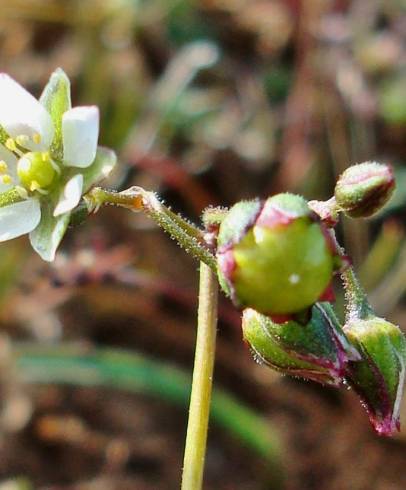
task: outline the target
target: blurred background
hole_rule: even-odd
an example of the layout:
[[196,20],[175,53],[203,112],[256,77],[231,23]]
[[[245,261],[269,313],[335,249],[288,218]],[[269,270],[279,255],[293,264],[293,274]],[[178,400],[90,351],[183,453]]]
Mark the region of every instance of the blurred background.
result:
[[[72,80],[73,104],[97,104],[101,111],[101,143],[117,150],[120,164],[106,186],[121,189],[137,184],[158,192],[174,210],[196,222],[208,204],[228,206],[241,199],[289,190],[317,200],[331,197],[337,175],[349,165],[371,159],[394,165],[398,186],[394,197],[382,213],[370,221],[344,220],[338,232],[378,313],[406,329],[406,3],[399,0],[0,0],[0,70],[8,73],[38,97],[53,69],[60,65]],[[26,237],[0,246],[0,489],[148,490],[175,489],[179,486],[196,325],[197,264],[146,217],[107,207],[68,232],[54,264],[45,264],[31,251]],[[205,488],[227,490],[287,489],[292,490],[400,490],[406,488],[406,431],[389,441],[375,435],[355,394],[284,377],[255,364],[241,339],[240,316],[225,297],[221,298],[215,382],[216,392],[209,435]],[[342,295],[337,281],[337,309],[342,314]],[[402,422],[406,428],[406,405]]]

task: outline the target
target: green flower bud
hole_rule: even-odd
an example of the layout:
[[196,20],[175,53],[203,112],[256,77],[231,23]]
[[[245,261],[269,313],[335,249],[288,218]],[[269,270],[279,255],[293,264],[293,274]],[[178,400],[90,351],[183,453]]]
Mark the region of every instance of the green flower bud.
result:
[[404,383],[406,354],[406,341],[404,336],[397,326],[381,318],[371,316],[370,318],[350,320],[348,324],[344,327],[344,331],[348,338],[361,354],[362,360],[358,362],[352,362],[348,364],[347,373],[347,379],[349,383],[359,395],[368,413],[372,425],[377,432],[382,435],[390,435],[400,428],[399,413]]
[[352,166],[345,170],[337,182],[335,189],[335,198],[338,205],[347,215],[353,218],[367,217],[371,216],[381,209],[390,198],[395,187],[395,179],[391,167],[374,162],[366,162],[358,165]]
[[283,373],[315,381],[324,384],[337,386],[341,384],[347,363],[350,359],[355,360],[361,358],[356,350],[347,340],[329,303],[316,303],[311,310],[311,317],[307,324],[302,325],[292,320],[282,323],[276,323],[270,317],[261,314],[252,309],[244,309],[242,326],[244,338],[250,346],[256,360],[269,366]]
[[233,300],[237,306],[250,307],[262,313],[273,315],[293,314],[309,307],[317,301],[330,284],[333,271],[335,253],[330,246],[324,225],[319,222],[302,197],[290,194],[279,194],[269,198],[264,202],[258,200],[241,202],[233,206],[222,222],[219,230],[217,255],[219,279],[223,289]]

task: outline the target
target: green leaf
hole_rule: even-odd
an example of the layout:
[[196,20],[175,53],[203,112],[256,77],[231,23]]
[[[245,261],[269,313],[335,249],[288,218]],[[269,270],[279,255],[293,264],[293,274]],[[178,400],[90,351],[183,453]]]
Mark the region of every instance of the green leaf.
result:
[[70,83],[69,79],[65,73],[61,68],[59,68],[53,72],[40,98],[40,102],[47,110],[51,116],[54,125],[55,131],[54,139],[51,146],[51,151],[54,157],[59,160],[63,159],[62,119],[64,113],[71,108]]
[[41,202],[41,220],[38,226],[31,232],[29,236],[31,244],[34,250],[40,255],[43,260],[50,262],[54,260],[56,251],[64,235],[70,220],[70,212],[56,217],[53,216],[55,205],[54,199],[46,198],[48,199]]
[[[190,395],[190,376],[185,372],[166,363],[156,361],[138,353],[111,348],[95,349],[84,349],[81,345],[65,344],[52,345],[20,343],[13,346],[19,373],[24,381],[30,383],[55,383],[80,386],[102,386],[142,394],[152,395],[164,400],[187,407]],[[280,457],[283,453],[277,429],[266,419],[261,416],[239,399],[221,389],[215,389],[213,393],[211,411],[214,422],[238,438],[243,445],[253,449],[256,453],[265,458],[272,467],[274,479],[281,475]],[[282,487],[274,481],[273,489]]]
[[99,182],[107,177],[113,169],[116,164],[117,160],[116,154],[113,150],[103,147],[98,146],[96,157],[92,164],[81,172],[84,178],[83,189],[83,193],[87,192],[90,188]]

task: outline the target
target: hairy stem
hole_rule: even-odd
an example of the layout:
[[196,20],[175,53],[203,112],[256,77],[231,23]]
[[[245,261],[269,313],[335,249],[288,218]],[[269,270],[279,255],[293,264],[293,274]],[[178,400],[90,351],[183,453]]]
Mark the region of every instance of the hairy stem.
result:
[[101,205],[108,204],[122,206],[134,211],[143,211],[150,217],[173,238],[189,253],[200,260],[200,276],[198,322],[194,368],[190,404],[188,426],[186,438],[182,482],[182,490],[200,490],[202,486],[211,398],[216,339],[218,288],[216,273],[216,261],[207,244],[204,240],[205,231],[201,230],[167,208],[154,193],[146,191],[139,187],[133,187],[125,191],[117,193],[98,188],[93,189],[85,197],[89,211],[98,210]]
[[[346,296],[347,303],[346,320],[347,322],[355,319],[365,319],[372,313],[372,309],[368,301],[366,294],[361,285],[356,275],[353,267],[350,265],[343,269],[340,273]],[[346,256],[344,249],[338,243],[334,230],[330,230],[332,239],[340,256],[345,258]]]
[[182,248],[196,258],[210,267],[212,271],[216,272],[216,261],[214,256],[210,251],[204,241],[203,232],[190,223],[174,213],[161,203],[153,193],[147,193],[148,197],[145,201],[145,212],[161,227],[175,239]]
[[214,271],[216,271],[216,262],[215,258],[204,241],[204,231],[195,226],[177,214],[173,212],[163,204],[153,192],[147,191],[140,187],[132,187],[127,190],[120,192],[115,192],[100,188],[94,188],[84,198],[87,204],[89,211],[97,211],[103,205],[107,204],[121,206],[136,212],[143,211],[171,236],[187,252],[200,261],[205,263]]
[[206,264],[200,262],[200,276],[198,322],[195,357],[188,425],[186,438],[182,482],[182,490],[198,490],[202,488],[203,474],[204,468],[212,386],[216,339],[217,317],[217,300],[218,288],[217,279],[214,273]]

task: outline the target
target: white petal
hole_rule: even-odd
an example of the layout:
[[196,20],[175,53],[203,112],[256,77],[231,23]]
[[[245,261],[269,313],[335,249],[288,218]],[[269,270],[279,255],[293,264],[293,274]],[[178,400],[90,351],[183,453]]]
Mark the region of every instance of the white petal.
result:
[[0,193],[2,193],[6,191],[11,189],[13,186],[13,184],[5,184],[0,181]]
[[11,137],[15,138],[20,135],[25,135],[31,137],[39,134],[41,140],[39,144],[36,144],[32,141],[25,146],[32,150],[47,150],[52,141],[54,132],[52,120],[50,115],[42,105],[26,90],[9,76],[1,72],[0,77],[0,123]]
[[0,242],[12,239],[28,233],[37,227],[40,221],[41,213],[39,201],[36,199],[30,199],[7,206],[0,207]]
[[80,173],[69,180],[65,186],[53,214],[55,217],[68,212],[78,205],[82,194],[83,184],[83,177]]
[[1,144],[0,145],[0,160],[4,160],[7,164],[10,167],[15,168],[17,163],[17,158],[14,154]]
[[0,143],[0,161],[4,161],[7,165],[8,169],[6,173],[12,177],[15,183],[9,185],[3,184],[0,180],[0,193],[10,189],[17,183],[17,159],[13,153],[8,150],[2,145]]
[[89,166],[94,161],[96,154],[99,130],[99,109],[95,106],[89,106],[85,107],[78,107],[71,109],[64,113],[62,120],[62,128],[64,155],[64,165],[84,168]]

